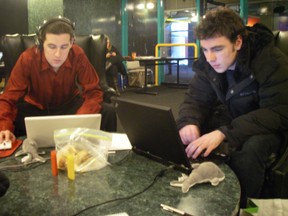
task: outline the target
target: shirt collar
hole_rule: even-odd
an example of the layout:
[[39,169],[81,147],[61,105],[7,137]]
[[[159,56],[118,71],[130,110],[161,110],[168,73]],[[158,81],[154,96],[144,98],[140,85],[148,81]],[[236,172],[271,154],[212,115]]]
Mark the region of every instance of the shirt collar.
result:
[[234,71],[236,67],[236,62],[235,62],[227,69],[229,70],[233,70]]

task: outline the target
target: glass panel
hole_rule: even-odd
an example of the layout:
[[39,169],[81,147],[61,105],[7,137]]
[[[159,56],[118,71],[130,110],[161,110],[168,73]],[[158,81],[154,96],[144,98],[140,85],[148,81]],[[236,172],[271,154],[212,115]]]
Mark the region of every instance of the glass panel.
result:
[[[287,31],[288,29],[288,0],[248,0],[248,21],[247,25],[252,26],[256,23],[260,22],[264,24],[272,30],[280,30]],[[227,6],[231,8],[235,11],[239,13],[240,13],[240,0],[223,0],[220,2],[225,2]]]
[[[195,23],[196,11],[196,7],[192,10],[166,11],[165,14],[165,29],[164,36],[165,34],[164,42],[168,44],[178,44],[197,43],[193,34],[193,30]],[[174,46],[170,47],[161,47],[160,53],[161,57],[180,58],[194,57],[194,47],[188,46]],[[186,84],[190,81],[193,76],[194,72],[192,70],[192,60],[179,60],[179,84]],[[171,61],[171,64],[164,66],[164,83],[171,84],[177,83],[177,61]]]
[[[196,1],[194,0],[182,2],[174,0],[165,0],[165,28],[164,32],[165,40],[164,38],[165,43],[197,43],[193,34],[193,29],[196,23],[195,20],[197,11],[196,10]],[[288,0],[248,0],[248,21],[247,25],[251,26],[259,22],[263,23],[273,31],[277,30],[288,31]],[[204,12],[220,5],[224,5],[232,9],[240,15],[240,0],[218,0],[216,1],[204,1],[207,3],[203,5],[205,11]],[[193,56],[193,48],[181,47],[174,47],[172,48],[163,48],[160,52],[162,56],[180,57],[185,56]],[[181,62],[180,75],[180,83],[186,83],[194,75],[191,68],[192,60]],[[169,83],[175,81],[176,77],[173,71],[173,65],[163,67],[165,76],[164,81]],[[215,2],[213,3],[208,2]]]

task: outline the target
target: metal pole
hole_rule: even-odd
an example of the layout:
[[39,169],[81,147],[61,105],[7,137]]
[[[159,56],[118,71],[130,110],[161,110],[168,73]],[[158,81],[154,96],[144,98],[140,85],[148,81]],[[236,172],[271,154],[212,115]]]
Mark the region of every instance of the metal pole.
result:
[[124,56],[128,56],[128,16],[126,7],[127,1],[128,0],[122,0],[121,3],[121,26],[122,30],[121,35],[121,45],[122,55]]

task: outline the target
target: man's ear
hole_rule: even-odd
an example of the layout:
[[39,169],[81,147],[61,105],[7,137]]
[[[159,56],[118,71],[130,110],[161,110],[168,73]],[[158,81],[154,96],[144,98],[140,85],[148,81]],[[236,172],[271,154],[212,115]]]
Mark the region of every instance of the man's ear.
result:
[[240,35],[238,35],[236,40],[235,43],[235,49],[238,51],[241,49],[243,42],[242,36]]

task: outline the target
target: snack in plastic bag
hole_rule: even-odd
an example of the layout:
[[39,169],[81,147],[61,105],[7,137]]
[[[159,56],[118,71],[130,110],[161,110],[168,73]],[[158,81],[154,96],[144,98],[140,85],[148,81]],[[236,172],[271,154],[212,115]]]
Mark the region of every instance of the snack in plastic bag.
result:
[[112,138],[111,134],[103,131],[85,128],[67,128],[67,129],[54,130],[54,138],[56,146],[57,156],[57,165],[59,169],[66,170],[66,162],[67,156],[72,154],[74,157],[74,166],[76,172],[85,172],[93,170],[98,170],[106,166],[109,162],[107,161],[108,157],[108,150],[112,142]]

